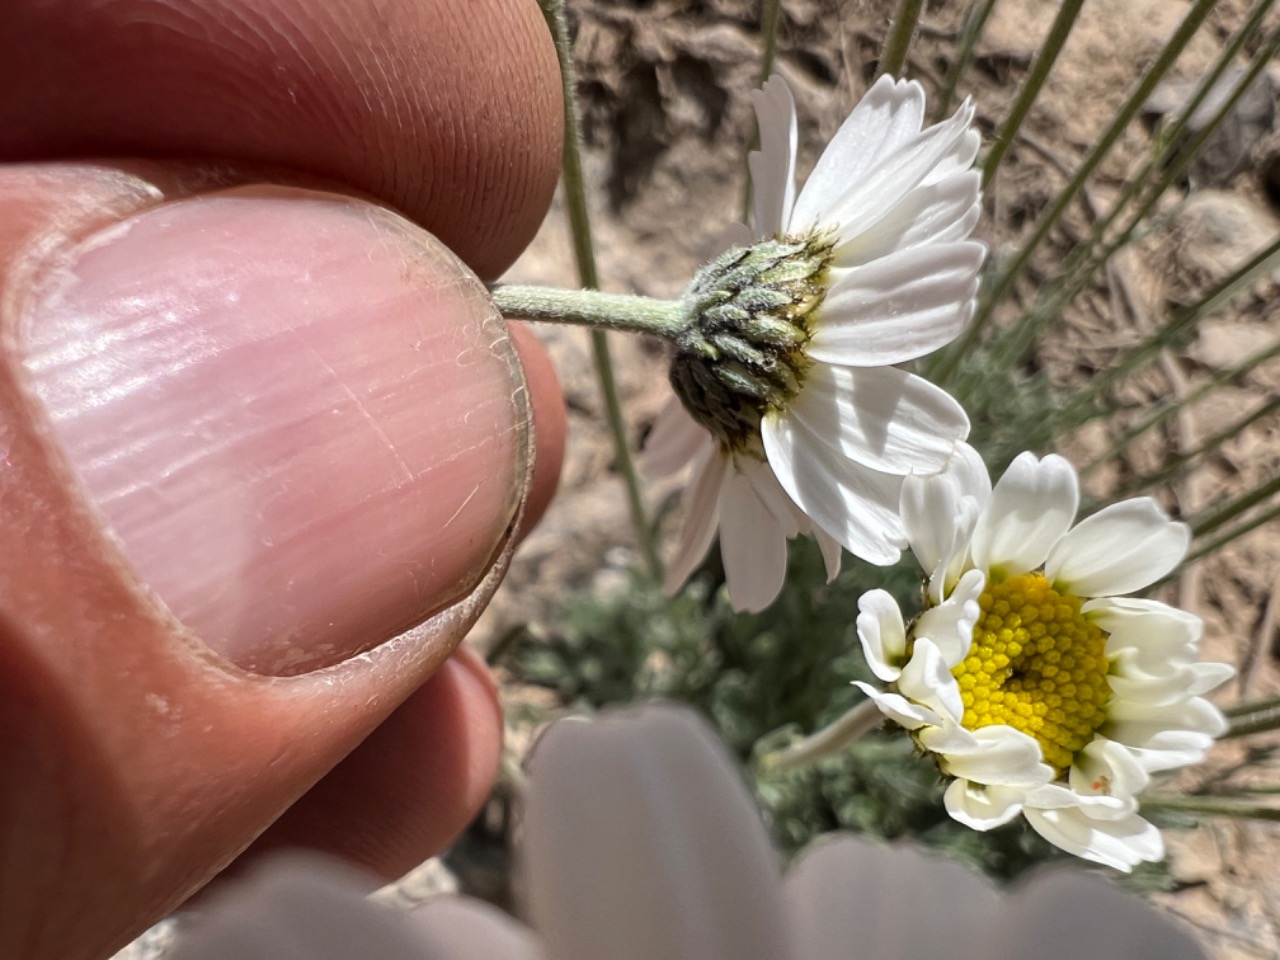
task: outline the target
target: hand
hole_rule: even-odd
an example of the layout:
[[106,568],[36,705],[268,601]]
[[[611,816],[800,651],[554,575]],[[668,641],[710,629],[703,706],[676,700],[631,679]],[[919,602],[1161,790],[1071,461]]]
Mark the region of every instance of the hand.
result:
[[182,901],[252,843],[320,846],[393,877],[452,839],[483,801],[496,770],[502,724],[491,679],[474,655],[449,655],[492,593],[520,527],[540,512],[557,480],[564,411],[546,358],[527,335],[509,335],[477,280],[498,275],[528,242],[547,208],[558,170],[562,110],[554,51],[534,0],[357,0],[328,4],[286,0],[14,0],[0,36],[0,294],[0,811],[0,956],[66,960],[103,956]]

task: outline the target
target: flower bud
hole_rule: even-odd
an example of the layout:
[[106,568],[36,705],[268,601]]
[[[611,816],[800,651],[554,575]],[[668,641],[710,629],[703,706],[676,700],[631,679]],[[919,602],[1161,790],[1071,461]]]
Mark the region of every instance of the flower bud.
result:
[[783,409],[799,390],[810,362],[803,349],[810,335],[807,319],[826,293],[825,274],[833,246],[829,238],[813,237],[800,240],[763,240],[747,247],[733,247],[700,271],[683,298],[691,318],[676,340],[676,349],[670,370],[670,383],[690,415],[732,451],[753,449],[763,415],[770,409]]

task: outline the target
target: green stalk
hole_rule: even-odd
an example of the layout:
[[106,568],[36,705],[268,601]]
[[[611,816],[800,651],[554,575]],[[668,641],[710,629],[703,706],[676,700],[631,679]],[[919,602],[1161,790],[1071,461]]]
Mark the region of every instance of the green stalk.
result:
[[[1166,137],[1167,144],[1152,157],[1142,171],[1128,180],[1110,213],[1093,227],[1088,238],[1076,247],[1068,257],[1059,276],[1021,323],[1011,330],[992,353],[997,362],[1007,365],[1019,364],[1048,324],[1090,283],[1097,272],[1116,251],[1131,241],[1147,215],[1172,184],[1177,182],[1256,77],[1280,47],[1280,30],[1276,30],[1264,49],[1256,55],[1249,70],[1210,122],[1183,148],[1177,148],[1177,136],[1210,90],[1210,81],[1231,63],[1223,56],[1188,104],[1178,122]],[[1102,246],[1105,234],[1134,197],[1144,191],[1143,200],[1124,228]],[[1152,181],[1149,174],[1158,166],[1162,172]],[[1236,36],[1242,45],[1247,26]],[[1265,0],[1268,8],[1273,0]]]
[[1252,705],[1252,709],[1247,712],[1235,714],[1229,717],[1230,724],[1229,729],[1218,738],[1225,739],[1240,737],[1262,732],[1280,729],[1280,700],[1274,700]]
[[[1280,409],[1280,394],[1265,402],[1253,411],[1207,439],[1190,451],[1181,452],[1169,459],[1160,469],[1122,485],[1113,494],[1113,499],[1119,500],[1131,496],[1137,491],[1163,483],[1181,471],[1188,463],[1218,448],[1224,443],[1235,437],[1257,421]],[[1081,473],[1082,478],[1090,471],[1086,470]]]
[[504,315],[537,321],[591,326],[624,332],[648,334],[673,340],[685,326],[686,308],[680,301],[667,301],[636,295],[608,293],[595,290],[580,290],[572,291],[532,286],[501,284],[490,288],[491,299]]
[[989,186],[999,165],[1039,94],[1078,18],[1084,0],[1064,0],[1028,76],[984,163],[983,176],[984,189]]
[[[538,0],[553,37],[561,69],[565,133],[562,157],[565,200],[580,280],[584,287],[597,289],[599,284],[586,195],[577,109],[575,73],[569,42],[564,0]],[[612,437],[617,468],[625,486],[632,528],[649,574],[657,581],[662,578],[662,566],[645,512],[638,473],[631,454],[606,333],[595,328],[591,333],[593,359]]]
[[[1037,220],[1034,231],[993,283],[965,334],[942,358],[934,374],[938,383],[946,383],[964,356],[975,344],[992,318],[995,308],[1007,294],[1037,248],[1045,239],[1083,188],[1088,179],[1118,140],[1215,5],[1217,0],[1199,0],[1180,25],[1178,29],[1066,185],[1057,195],[1049,208]],[[1026,88],[1004,126],[984,166],[984,185],[993,177],[998,163],[1007,150],[1039,90],[1038,86],[1031,91]],[[1055,58],[1080,9],[1077,3],[1074,12],[1064,5],[1054,26],[1062,35]],[[1047,75],[1051,60],[1042,72]],[[1072,19],[1062,23],[1068,13]]]
[[1280,342],[1252,355],[1240,363],[1218,373],[1205,384],[1186,396],[1178,398],[1157,408],[1153,413],[1124,432],[1107,451],[1078,472],[1082,480],[1116,457],[1132,442],[1150,430],[1162,424],[1181,410],[1193,404],[1222,386],[1233,381],[1258,365],[1280,354]]
[[1183,567],[1210,555],[1236,539],[1267,523],[1280,517],[1280,504],[1266,511],[1262,512],[1245,522],[1221,535],[1203,546],[1197,548],[1187,555],[1183,562]]
[[1222,709],[1223,714],[1230,719],[1238,718],[1262,711],[1280,710],[1280,696],[1273,696],[1261,700],[1239,703]]
[[1179,335],[1192,329],[1200,320],[1216,311],[1263,273],[1272,268],[1272,259],[1280,255],[1280,235],[1272,243],[1211,288],[1200,300],[1177,311],[1159,332],[1133,348],[1105,371],[1092,379],[1089,386],[1075,395],[1069,402],[1069,410],[1076,413],[1096,406],[1099,398],[1108,390],[1150,359]]
[[907,54],[921,13],[924,6],[924,0],[900,0],[897,12],[892,22],[892,27],[882,50],[877,70],[877,77],[885,75],[896,77],[901,76],[906,63]]
[[1252,819],[1280,821],[1280,807],[1264,805],[1231,797],[1215,796],[1175,796],[1144,794],[1139,797],[1140,807],[1145,810],[1161,810],[1178,813],[1224,816],[1239,819]]
[[1203,517],[1191,520],[1193,535],[1201,536],[1223,526],[1269,498],[1280,491],[1280,474],[1269,480],[1260,484],[1250,491],[1235,498],[1219,508],[1209,511]]
[[939,122],[947,115],[954,100],[959,81],[972,58],[973,52],[994,7],[996,0],[976,0],[966,18],[955,56],[948,68],[939,95],[938,105],[935,109],[934,121]]

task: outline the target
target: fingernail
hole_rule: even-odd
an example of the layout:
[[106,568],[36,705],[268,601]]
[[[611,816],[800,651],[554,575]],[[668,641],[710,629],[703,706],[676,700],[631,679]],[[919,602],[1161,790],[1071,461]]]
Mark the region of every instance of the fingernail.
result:
[[389,212],[345,198],[261,188],[180,201],[149,210],[76,246],[40,283],[25,324],[25,362],[56,437],[85,494],[141,581],[205,644],[242,668],[270,675],[293,674],[337,662],[389,639],[471,591],[503,543],[525,490],[528,412],[521,375],[509,340],[482,287],[441,245]]

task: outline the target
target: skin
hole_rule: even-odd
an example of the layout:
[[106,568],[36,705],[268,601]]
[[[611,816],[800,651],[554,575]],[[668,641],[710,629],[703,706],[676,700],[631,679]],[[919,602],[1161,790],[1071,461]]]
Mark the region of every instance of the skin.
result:
[[351,0],[335,5],[289,0],[14,0],[0,35],[0,505],[7,546],[0,559],[0,956],[70,960],[107,956],[243,855],[279,845],[316,846],[392,878],[451,841],[479,808],[495,776],[503,727],[494,684],[479,658],[456,647],[498,583],[517,540],[553,494],[563,447],[563,404],[549,363],[528,332],[503,326],[482,291],[527,245],[547,209],[557,173],[562,115],[554,50],[533,0]]

